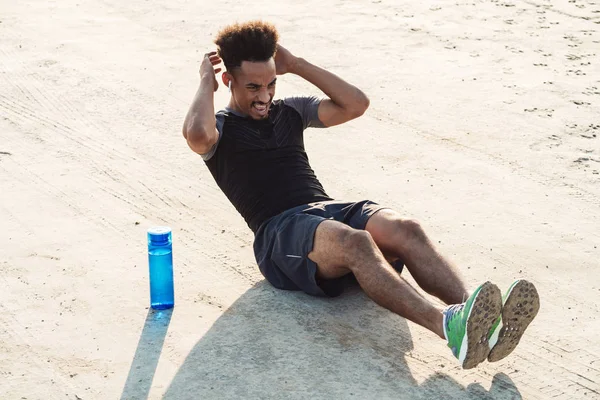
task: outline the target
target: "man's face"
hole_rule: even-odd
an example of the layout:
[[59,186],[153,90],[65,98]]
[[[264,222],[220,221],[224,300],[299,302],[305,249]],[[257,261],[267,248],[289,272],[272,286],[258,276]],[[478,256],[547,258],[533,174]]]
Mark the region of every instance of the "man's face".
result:
[[276,69],[274,60],[272,58],[267,61],[261,62],[255,62],[243,61],[240,67],[233,70],[232,91],[232,96],[238,110],[256,120],[267,118],[269,109],[275,93],[276,79]]

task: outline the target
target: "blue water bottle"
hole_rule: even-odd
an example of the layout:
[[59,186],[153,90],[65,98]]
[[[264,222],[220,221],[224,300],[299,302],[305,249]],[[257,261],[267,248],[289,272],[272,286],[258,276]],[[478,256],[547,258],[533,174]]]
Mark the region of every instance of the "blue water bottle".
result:
[[167,227],[154,227],[149,229],[147,233],[148,243],[150,294],[151,308],[159,310],[168,309],[174,307],[173,257],[172,259],[172,240],[171,229]]

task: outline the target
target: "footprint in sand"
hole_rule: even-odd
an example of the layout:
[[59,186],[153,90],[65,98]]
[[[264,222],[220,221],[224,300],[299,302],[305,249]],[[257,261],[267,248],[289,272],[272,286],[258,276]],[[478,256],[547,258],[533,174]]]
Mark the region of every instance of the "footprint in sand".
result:
[[595,86],[590,86],[592,87],[587,87],[583,93],[582,91],[582,94],[587,95],[600,95],[600,90],[599,88]]
[[562,37],[572,43],[567,45],[570,47],[577,47],[581,44],[583,43],[580,39],[573,35],[566,35]]
[[[540,54],[544,57],[548,57],[552,56],[552,53],[545,52],[545,51],[541,49],[538,49],[533,51]],[[548,64],[543,62],[539,62],[537,63],[533,63],[534,67],[535,66],[545,67],[549,65]]]
[[572,100],[573,103],[577,105],[581,105],[586,106],[591,105],[591,103],[579,100]]
[[592,162],[599,163],[600,163],[600,158],[595,158],[591,156],[582,156],[584,157],[580,157],[572,162],[580,164],[585,167],[590,167]]
[[538,141],[529,146],[533,150],[539,150],[542,148],[553,148],[561,146],[563,143],[562,139],[557,135],[552,134],[554,135],[549,136],[546,138]]
[[505,44],[505,49],[511,51],[511,52],[516,54],[523,53],[524,51],[520,49],[510,46],[506,46]]
[[594,151],[592,150],[584,150],[584,155],[572,161],[578,169],[582,169],[587,172],[589,171],[594,175],[600,175],[600,157],[595,157],[590,154]]
[[586,139],[597,139],[600,135],[600,124],[596,124],[592,123],[587,125],[583,124],[578,124],[575,123],[571,124],[566,124],[566,134],[573,136],[578,136],[582,137]]
[[536,107],[532,107],[534,108],[528,108],[524,109],[524,111],[529,113],[533,113],[541,117],[552,117],[554,110],[554,109],[545,108],[539,109]]

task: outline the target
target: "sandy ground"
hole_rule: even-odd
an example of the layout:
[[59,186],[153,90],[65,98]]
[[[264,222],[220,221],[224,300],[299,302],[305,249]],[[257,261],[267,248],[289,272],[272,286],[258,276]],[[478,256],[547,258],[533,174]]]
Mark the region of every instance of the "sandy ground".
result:
[[[14,1],[0,0],[0,399],[322,399],[465,399],[583,399],[600,398],[600,305],[600,4],[599,0],[511,1],[313,1],[240,2],[109,0]],[[220,25],[253,17],[266,17],[279,27],[283,44],[295,53],[337,73],[367,91],[372,108],[360,119],[335,129],[306,131],[307,148],[316,172],[331,196],[351,200],[370,198],[420,220],[440,248],[460,266],[470,285],[491,279],[504,290],[517,276],[534,280],[542,297],[542,309],[517,350],[504,361],[463,372],[442,341],[423,329],[373,305],[356,289],[335,300],[314,299],[302,294],[277,292],[264,282],[253,260],[251,232],[216,186],[200,158],[188,149],[179,129],[198,83],[198,64]],[[145,229],[158,223],[173,226],[176,270],[176,308],[171,312],[149,313]],[[298,77],[286,76],[279,80],[278,96],[320,93]],[[221,87],[215,101],[224,106],[228,94]]]

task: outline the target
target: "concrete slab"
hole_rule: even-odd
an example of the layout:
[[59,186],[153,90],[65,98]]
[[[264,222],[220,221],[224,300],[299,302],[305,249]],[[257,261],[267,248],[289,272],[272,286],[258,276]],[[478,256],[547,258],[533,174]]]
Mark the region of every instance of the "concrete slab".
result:
[[[276,399],[280,398],[477,399],[600,398],[600,345],[597,339],[600,292],[600,63],[600,5],[590,0],[564,1],[420,2],[342,1],[215,2],[98,0],[49,2],[29,0],[2,4],[0,16],[0,271],[0,399]],[[273,20],[289,50],[333,71],[368,92],[372,106],[364,117],[338,128],[306,131],[306,144],[313,167],[330,195],[346,199],[370,198],[420,220],[443,252],[456,261],[472,286],[489,278],[504,289],[518,276],[534,280],[542,297],[542,309],[517,350],[506,360],[463,372],[444,344],[430,333],[378,307],[355,288],[335,301],[276,291],[263,281],[252,256],[252,234],[219,190],[201,160],[188,149],[179,129],[197,86],[199,63],[221,25],[256,17]],[[145,229],[157,224],[173,227],[176,276],[176,307],[172,312],[149,312]],[[319,93],[297,77],[284,76],[278,83],[278,96]],[[217,104],[225,105],[227,92],[217,91]]]

